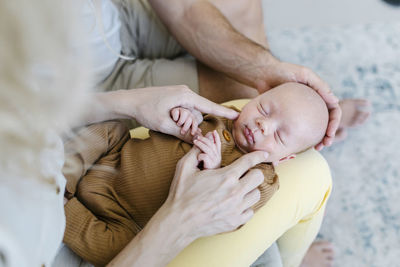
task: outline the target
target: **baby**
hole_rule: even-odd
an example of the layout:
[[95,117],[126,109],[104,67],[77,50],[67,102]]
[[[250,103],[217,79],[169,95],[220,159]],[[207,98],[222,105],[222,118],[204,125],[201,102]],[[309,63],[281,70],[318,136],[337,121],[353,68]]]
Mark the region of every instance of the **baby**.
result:
[[[233,124],[232,133],[236,146],[245,153],[259,150],[269,152],[269,161],[275,165],[288,159],[296,157],[296,153],[301,152],[319,143],[325,135],[329,114],[325,103],[315,91],[304,85],[297,83],[286,83],[262,94],[255,98],[243,107],[239,117]],[[208,162],[218,162],[218,155],[216,147],[220,146],[218,137],[209,133],[205,136],[209,138],[208,142],[204,137],[195,136],[194,143],[203,151],[210,151],[199,156],[199,160],[203,160],[206,167]],[[194,129],[197,120],[195,116],[185,109],[181,108],[175,108],[171,113],[173,118],[182,129],[182,133],[186,134],[189,127],[187,122],[190,122]],[[219,167],[215,164],[208,167],[212,168]],[[212,143],[213,139],[216,141]]]
[[[75,138],[65,143],[66,163],[63,170],[67,183],[65,196],[70,199],[65,206],[66,222],[64,242],[81,257],[97,266],[105,265],[126,246],[129,242],[145,225],[167,198],[177,162],[190,150],[191,145],[175,137],[151,131],[150,138],[144,140],[130,139],[127,129],[117,122],[107,122],[99,124],[94,124],[80,130]],[[271,163],[277,164],[318,143],[324,136],[328,121],[328,113],[325,103],[316,92],[304,85],[293,83],[288,83],[272,89],[249,102],[243,109],[238,119],[233,121],[209,115],[200,117],[186,109],[178,108],[171,110],[171,116],[181,128],[185,141],[192,141],[201,151],[198,158],[202,163],[202,168],[209,169],[227,166],[245,153],[256,150],[263,150],[269,153]],[[252,208],[256,210],[266,203],[280,186],[272,164],[260,164],[255,167],[264,173],[264,181],[259,187],[261,198]]]

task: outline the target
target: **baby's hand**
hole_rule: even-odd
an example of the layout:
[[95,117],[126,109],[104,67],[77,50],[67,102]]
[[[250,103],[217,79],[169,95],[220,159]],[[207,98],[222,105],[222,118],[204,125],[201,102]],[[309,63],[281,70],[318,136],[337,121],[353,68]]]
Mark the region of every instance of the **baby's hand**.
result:
[[191,135],[193,136],[196,134],[200,134],[202,129],[198,128],[198,126],[202,121],[203,118],[200,112],[196,111],[197,110],[192,111],[188,109],[179,107],[177,108],[173,108],[171,111],[171,116],[173,120],[177,123],[177,126],[181,127],[181,134],[184,135],[188,132],[189,128],[191,128]]
[[205,137],[203,136],[197,136],[194,141],[194,145],[195,145],[203,152],[198,155],[198,161],[203,161],[204,169],[215,169],[220,167],[221,161],[221,141],[219,136],[216,130],[207,133]]

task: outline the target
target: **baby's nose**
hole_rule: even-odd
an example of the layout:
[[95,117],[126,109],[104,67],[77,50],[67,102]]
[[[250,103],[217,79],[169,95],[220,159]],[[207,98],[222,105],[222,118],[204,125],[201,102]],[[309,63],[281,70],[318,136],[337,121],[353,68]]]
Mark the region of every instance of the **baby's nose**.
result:
[[257,119],[256,122],[258,128],[261,132],[263,135],[267,135],[269,130],[269,127],[267,121],[263,119]]

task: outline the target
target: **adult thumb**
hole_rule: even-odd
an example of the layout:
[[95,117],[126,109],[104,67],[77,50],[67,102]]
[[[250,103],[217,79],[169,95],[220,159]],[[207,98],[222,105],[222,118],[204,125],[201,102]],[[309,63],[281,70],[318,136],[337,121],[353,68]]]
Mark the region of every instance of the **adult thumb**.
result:
[[180,194],[184,187],[184,182],[187,178],[192,177],[192,176],[195,172],[200,170],[197,167],[199,162],[197,158],[200,151],[197,147],[193,146],[191,150],[183,157],[180,159],[176,167],[175,175],[170,188],[170,195],[173,195]]
[[205,98],[198,95],[195,95],[194,104],[194,108],[199,111],[203,113],[213,114],[213,115],[227,118],[233,120],[237,118],[239,114],[238,112],[230,108],[225,107],[219,104],[217,104]]
[[185,154],[179,161],[177,165],[176,171],[177,173],[181,173],[188,174],[193,173],[199,170],[197,167],[199,163],[198,156],[199,155],[201,151],[195,146],[193,146],[190,151]]
[[251,168],[260,163],[265,162],[267,161],[268,157],[269,156],[267,152],[261,151],[254,151],[243,156],[224,168],[226,172],[228,172],[229,176],[233,176],[238,179],[246,172]]

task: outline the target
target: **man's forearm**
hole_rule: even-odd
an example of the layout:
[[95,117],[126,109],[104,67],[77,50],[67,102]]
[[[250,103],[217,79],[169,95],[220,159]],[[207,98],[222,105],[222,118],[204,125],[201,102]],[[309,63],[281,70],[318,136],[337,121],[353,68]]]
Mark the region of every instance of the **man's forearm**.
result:
[[170,31],[187,51],[200,60],[214,69],[223,72],[232,78],[255,88],[263,87],[263,77],[265,77],[266,66],[277,60],[265,48],[250,40],[234,29],[227,19],[223,15],[214,5],[207,1],[195,0],[176,0],[170,1],[154,0],[150,0],[150,2],[157,13]]

